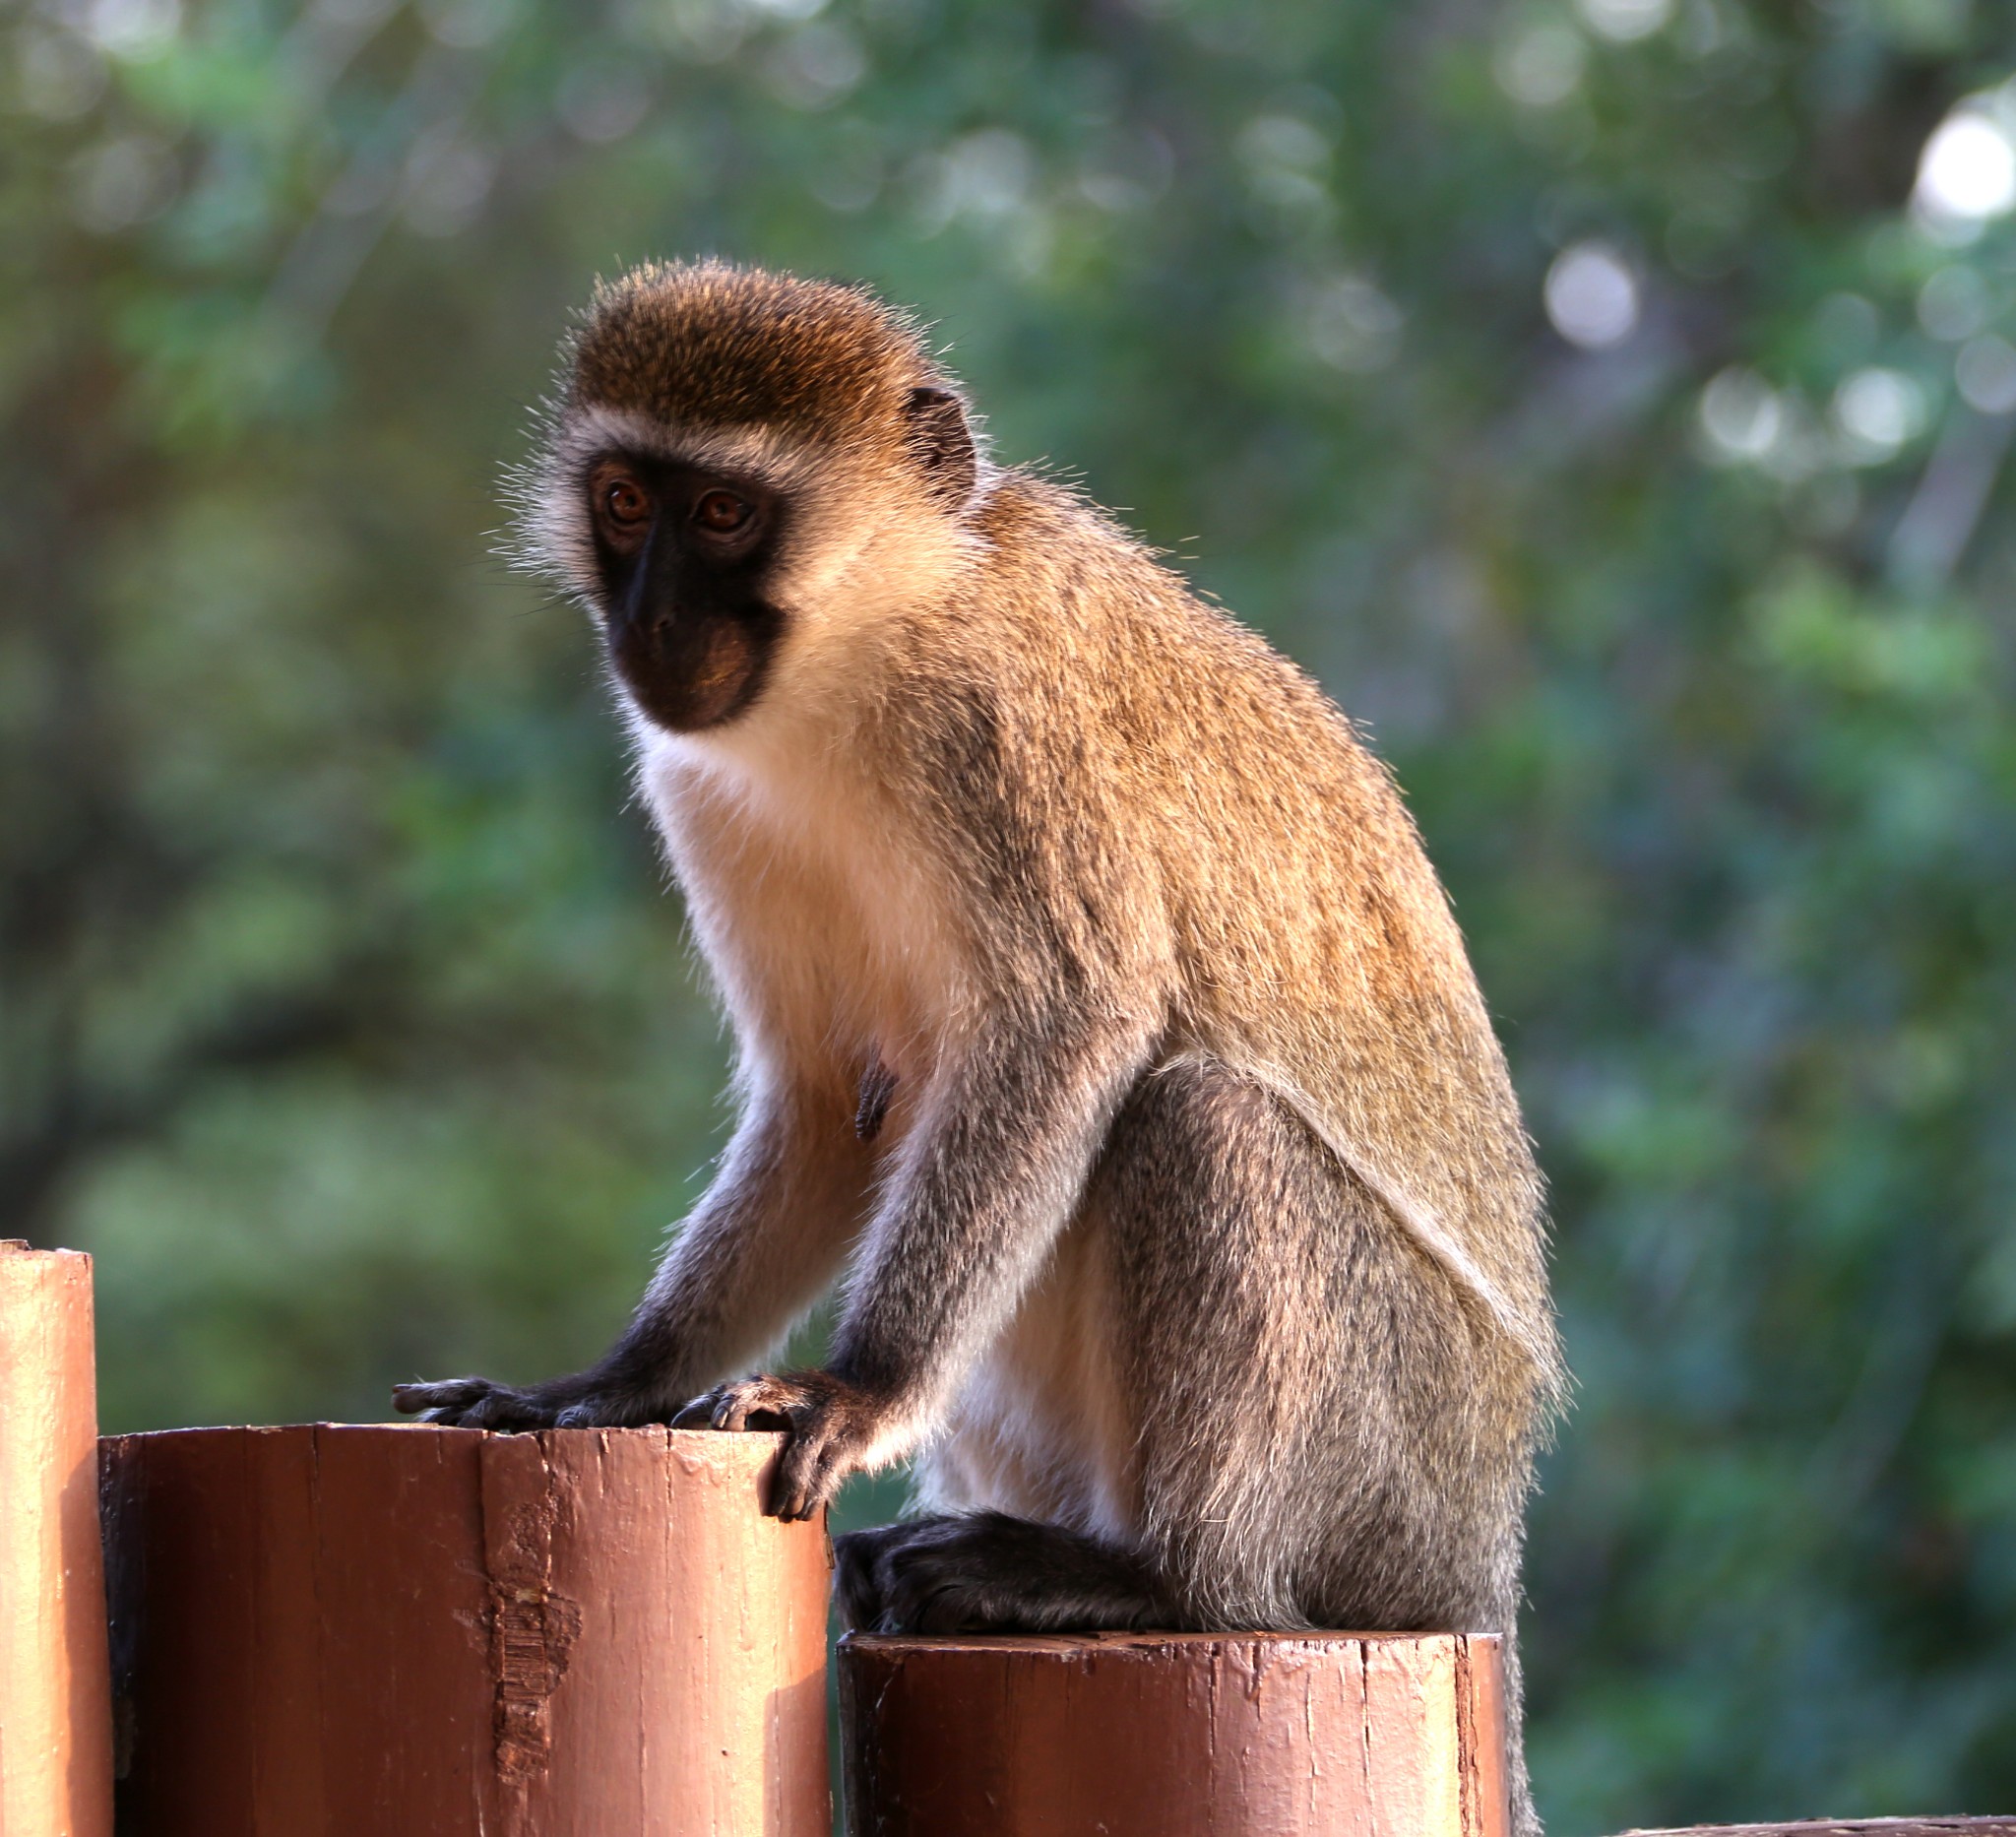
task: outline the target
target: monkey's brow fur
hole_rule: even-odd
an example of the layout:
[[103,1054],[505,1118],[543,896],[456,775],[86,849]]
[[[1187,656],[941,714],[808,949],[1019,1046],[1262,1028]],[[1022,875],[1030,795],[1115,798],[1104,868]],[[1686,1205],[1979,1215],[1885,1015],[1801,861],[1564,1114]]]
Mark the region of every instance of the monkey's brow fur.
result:
[[1447,903],[1390,777],[1317,686],[1070,490],[976,461],[958,401],[936,395],[921,446],[914,391],[946,385],[912,323],[851,288],[700,263],[641,269],[598,291],[578,334],[534,509],[535,545],[596,606],[579,455],[631,437],[662,453],[756,453],[796,518],[789,555],[764,581],[777,602],[776,665],[753,703],[714,730],[667,733],[633,709],[640,775],[736,1034],[741,1118],[715,1181],[677,1236],[623,1341],[593,1370],[521,1392],[473,1378],[409,1400],[480,1424],[649,1421],[756,1359],[849,1266],[829,1365],[813,1382],[766,1378],[767,1409],[792,1408],[795,1498],[812,1510],[845,1473],[915,1451],[923,1502],[968,1517],[889,1534],[850,1565],[854,1612],[898,1621],[926,1593],[938,1623],[1447,1627],[1507,1635],[1517,1829],[1536,1829],[1516,1742],[1518,1569],[1534,1451],[1566,1388],[1546,1280],[1542,1186],[1497,1042]]

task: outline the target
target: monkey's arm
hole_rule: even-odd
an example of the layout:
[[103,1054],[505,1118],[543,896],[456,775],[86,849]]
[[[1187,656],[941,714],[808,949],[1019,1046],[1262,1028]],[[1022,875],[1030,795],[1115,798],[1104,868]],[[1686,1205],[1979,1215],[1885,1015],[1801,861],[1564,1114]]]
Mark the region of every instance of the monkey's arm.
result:
[[995,1016],[941,1073],[863,1244],[826,1370],[728,1383],[697,1402],[680,1421],[725,1428],[786,1425],[793,1434],[774,1481],[770,1509],[783,1518],[804,1518],[824,1504],[848,1473],[897,1459],[922,1434],[975,1356],[1004,1324],[1075,1208],[1115,1110],[1148,1063],[1158,1028],[1147,1018],[1079,1002],[1019,1003]]
[[793,1090],[758,1090],[751,1095],[714,1179],[674,1238],[623,1336],[600,1362],[584,1371],[522,1389],[475,1377],[395,1387],[396,1407],[430,1422],[492,1428],[609,1425],[662,1422],[705,1384],[736,1366],[746,1369],[830,1284],[864,1207],[869,1166],[838,1097]]

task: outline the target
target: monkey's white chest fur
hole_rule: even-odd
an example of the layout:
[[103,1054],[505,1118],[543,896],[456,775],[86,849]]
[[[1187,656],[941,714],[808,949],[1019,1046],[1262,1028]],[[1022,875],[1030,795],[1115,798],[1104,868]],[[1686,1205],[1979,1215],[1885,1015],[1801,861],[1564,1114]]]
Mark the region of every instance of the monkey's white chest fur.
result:
[[[945,1045],[983,1004],[956,927],[936,897],[942,878],[873,783],[851,769],[844,748],[783,731],[785,711],[766,711],[724,742],[646,735],[642,779],[685,890],[694,929],[732,1014],[744,1081],[809,1074],[839,1091],[878,1060],[896,1077],[896,1096],[875,1156],[885,1167],[927,1109]],[[940,1509],[992,1509],[1123,1539],[1139,1519],[1131,1457],[1135,1437],[1111,1364],[1107,1263],[1096,1215],[1084,1214],[1069,1224],[1009,1320],[972,1366],[917,1451],[919,1502]]]
[[897,1076],[898,1108],[890,1135],[895,1139],[966,1000],[967,977],[928,869],[872,786],[828,747],[773,731],[785,723],[774,717],[750,722],[728,740],[655,737],[647,746],[643,780],[687,897],[693,927],[732,1016],[743,1079],[789,1076],[844,1086],[877,1059]]

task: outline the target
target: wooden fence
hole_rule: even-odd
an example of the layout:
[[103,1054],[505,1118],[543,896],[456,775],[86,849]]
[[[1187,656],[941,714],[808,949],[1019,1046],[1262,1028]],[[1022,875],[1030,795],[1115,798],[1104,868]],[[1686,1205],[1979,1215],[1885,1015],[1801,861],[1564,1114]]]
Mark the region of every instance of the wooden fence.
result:
[[[825,1679],[828,1556],[823,1528],[764,1519],[757,1505],[779,1439],[647,1428],[508,1435],[415,1425],[199,1429],[96,1439],[89,1257],[0,1244],[0,1837],[825,1837],[830,1828]],[[857,1837],[1506,1837],[1503,1708],[1497,1641],[1477,1635],[1099,1635],[1068,1638],[847,1639],[839,1649],[848,1829]],[[1740,1827],[1750,1837],[2016,1835],[2016,1819],[1925,1819]]]

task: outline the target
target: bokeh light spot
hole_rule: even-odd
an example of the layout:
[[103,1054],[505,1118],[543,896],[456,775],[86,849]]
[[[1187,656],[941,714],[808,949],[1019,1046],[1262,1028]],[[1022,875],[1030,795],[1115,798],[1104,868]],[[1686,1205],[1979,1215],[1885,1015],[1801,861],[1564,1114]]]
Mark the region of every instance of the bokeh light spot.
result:
[[765,63],[765,75],[773,92],[788,105],[813,111],[833,105],[857,87],[867,73],[868,61],[857,39],[835,24],[815,23],[797,29],[779,43]]
[[1500,89],[1515,101],[1530,107],[1554,107],[1573,94],[1582,80],[1589,50],[1582,35],[1566,25],[1550,23],[1528,28],[1502,39],[1493,58],[1492,73]]
[[172,198],[176,180],[168,147],[153,136],[137,134],[115,139],[80,155],[71,166],[71,199],[74,216],[84,227],[100,234],[112,234],[135,225],[158,214]]
[[103,95],[107,79],[104,63],[94,47],[66,31],[25,32],[22,38],[18,64],[18,94],[24,108],[48,121],[70,121],[88,112]]
[[1640,315],[1639,285],[1623,258],[1610,245],[1593,240],[1571,245],[1556,258],[1545,279],[1544,296],[1546,314],[1557,332],[1570,343],[1588,349],[1606,349],[1624,342],[1636,328]]
[[1386,367],[1396,353],[1404,321],[1400,308],[1375,285],[1357,276],[1339,276],[1318,287],[1309,301],[1306,322],[1308,344],[1317,356],[1327,364],[1346,372],[1366,373]]
[[1964,263],[1954,263],[1933,273],[1921,288],[1917,305],[1919,323],[1931,336],[1944,342],[1961,343],[1985,328],[1991,307],[1986,285],[1975,269]]
[[1980,413],[2001,415],[2016,412],[2016,348],[2000,337],[1991,335],[1974,339],[1962,348],[1955,365],[1956,385],[1963,400]]
[[577,66],[562,79],[556,98],[559,117],[577,138],[593,145],[621,140],[639,126],[650,107],[650,88],[638,68],[614,63]]
[[2000,123],[1970,107],[1949,115],[1927,141],[1920,161],[1914,200],[1927,217],[1952,222],[1978,222],[2007,213],[2016,203],[2016,148]]
[[1591,29],[1603,37],[1618,43],[1633,42],[1658,32],[1671,18],[1673,0],[1579,0],[1578,10]]
[[1836,423],[1852,444],[1851,458],[1872,463],[1889,457],[1922,429],[1926,415],[1923,394],[1914,380],[1896,369],[1871,365],[1855,372],[1840,385],[1833,402]]
[[1785,413],[1779,394],[1754,371],[1733,365],[1718,374],[1703,391],[1699,412],[1700,424],[1708,442],[1710,458],[1723,463],[1758,461],[1776,445],[1785,427]]
[[110,54],[136,63],[163,54],[175,37],[182,22],[179,0],[93,0],[80,14],[84,31],[93,42]]

